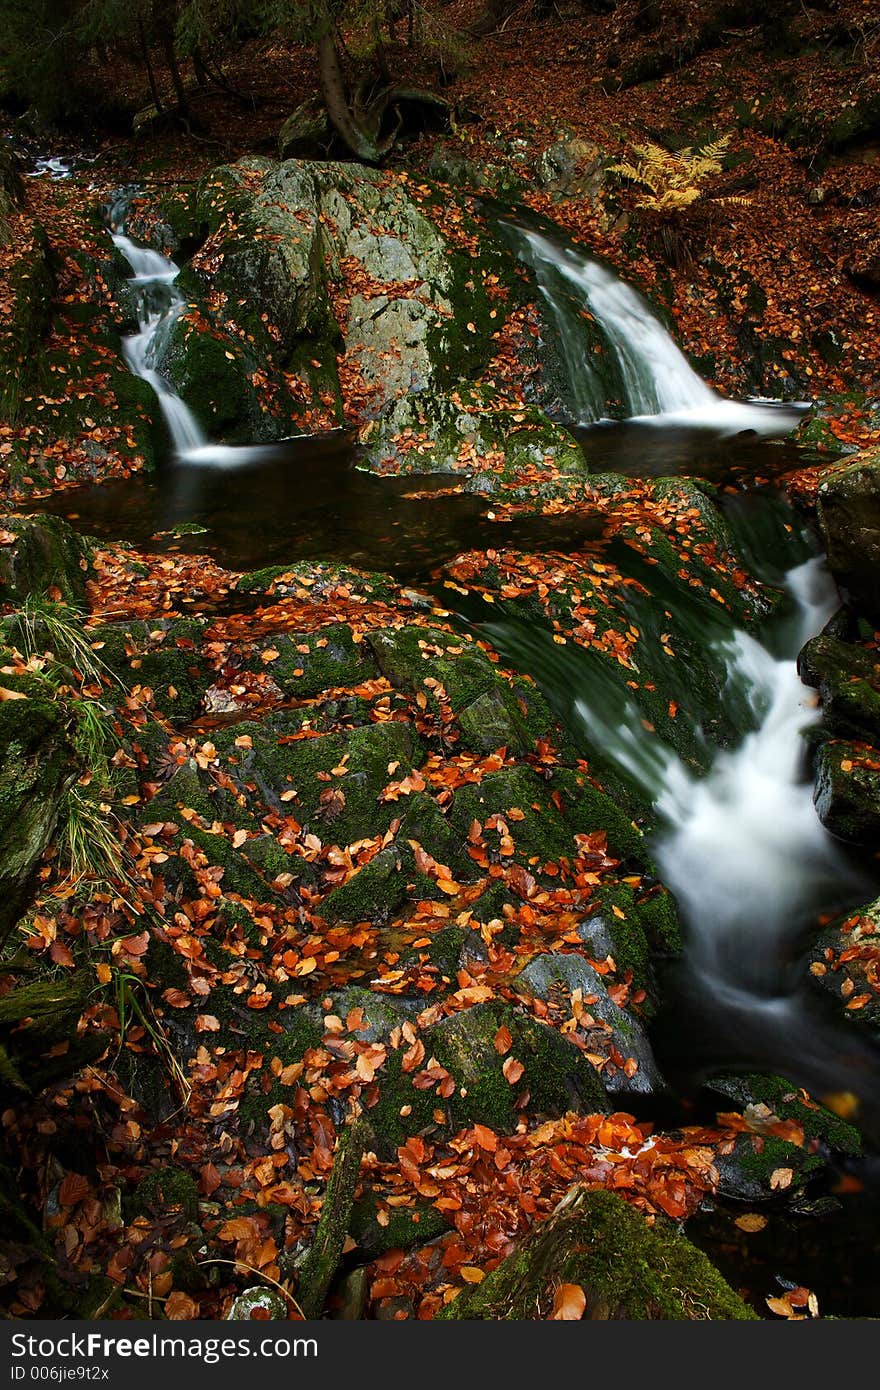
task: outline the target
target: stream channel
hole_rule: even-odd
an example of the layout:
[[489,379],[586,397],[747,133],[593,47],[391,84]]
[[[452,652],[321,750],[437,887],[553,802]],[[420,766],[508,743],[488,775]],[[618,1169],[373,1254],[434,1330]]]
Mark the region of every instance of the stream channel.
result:
[[[776,1072],[819,1095],[845,1090],[859,1093],[868,1135],[880,1143],[880,1063],[871,1048],[817,1012],[803,981],[802,942],[819,915],[871,898],[873,874],[825,831],[814,810],[802,731],[819,717],[815,699],[796,674],[796,654],[840,606],[814,537],[768,481],[810,461],[790,438],[806,406],[723,400],[697,376],[645,300],[604,265],[540,232],[510,221],[503,228],[514,253],[528,266],[549,310],[569,376],[569,418],[594,472],[703,478],[718,484],[726,519],[757,578],[786,591],[786,601],[760,634],[737,630],[725,612],[694,603],[686,616],[726,673],[725,700],[740,739],[733,747],[706,745],[708,772],[700,776],[645,727],[641,712],[589,649],[554,644],[551,629],[529,624],[466,599],[459,615],[492,644],[507,664],[532,675],[572,733],[601,746],[608,766],[634,786],[657,816],[653,850],[661,875],[677,898],[687,930],[685,957],[669,966],[668,1004],[653,1032],[660,1062],[674,1089],[697,1095],[702,1079],[723,1068]],[[464,490],[458,474],[381,478],[358,469],[356,444],[346,431],[252,447],[227,447],[207,440],[190,410],[156,369],[157,345],[185,304],[175,287],[177,267],[156,252],[136,245],[117,227],[112,238],[129,265],[139,300],[139,331],[123,343],[128,366],[154,388],[172,444],[158,475],[67,491],[34,509],[58,511],[83,532],[149,549],[207,553],[237,571],[318,558],[391,573],[399,582],[452,598],[441,585],[443,566],[460,552],[498,547],[571,556],[603,544],[603,517],[588,507],[573,515],[495,519],[490,499]],[[738,1244],[730,1220],[717,1230],[709,1210],[687,1228],[737,1284],[753,1265],[760,1285],[771,1271],[783,1288],[796,1282],[819,1288],[824,1312],[877,1314],[875,1260],[862,1235],[876,1220],[872,1182],[842,1210],[835,1201],[809,1223],[776,1217],[760,1239]],[[618,375],[625,419],[604,421],[581,330],[584,306],[598,325]],[[639,556],[610,541],[609,554],[625,573],[638,576]],[[663,618],[633,592],[633,621],[644,627]],[[672,686],[689,678],[684,670],[670,673]]]

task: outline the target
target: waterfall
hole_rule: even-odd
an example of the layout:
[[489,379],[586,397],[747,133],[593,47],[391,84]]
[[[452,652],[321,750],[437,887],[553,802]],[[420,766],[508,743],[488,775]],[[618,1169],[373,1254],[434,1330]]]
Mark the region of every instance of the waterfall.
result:
[[803,403],[786,404],[764,401],[737,402],[723,399],[697,375],[642,295],[598,261],[568,246],[559,245],[543,234],[505,222],[521,258],[531,267],[556,329],[567,374],[571,403],[578,423],[587,424],[607,417],[607,390],[592,359],[583,321],[585,311],[594,320],[611,373],[622,389],[627,417],[635,420],[706,427],[726,435],[750,431],[767,435],[784,435],[794,428],[806,407]]
[[[138,332],[123,340],[123,355],[132,373],[148,382],[155,393],[170,435],[173,453],[177,461],[192,465],[235,467],[261,461],[273,453],[269,446],[253,445],[239,447],[216,444],[209,441],[193,413],[158,369],[157,362],[170,331],[187,304],[175,284],[180,269],[173,261],[150,248],[138,245],[120,231],[113,230],[110,237],[133,271],[129,281],[137,296]],[[110,210],[111,226],[117,226],[126,206],[123,199],[116,202]]]
[[208,446],[208,441],[191,411],[156,367],[157,349],[185,307],[185,301],[174,284],[180,269],[172,261],[152,249],[138,246],[127,236],[114,232],[111,239],[128,263],[133,273],[129,281],[137,293],[138,332],[123,341],[123,354],[132,373],[149,383],[156,395],[170,434],[173,450],[178,457],[185,458]]
[[839,848],[820,823],[813,806],[812,787],[805,776],[802,730],[820,717],[816,699],[799,680],[795,659],[804,642],[823,627],[840,600],[820,557],[789,571],[784,583],[797,608],[784,655],[780,659],[750,635],[739,631],[716,649],[731,682],[746,695],[757,725],[735,749],[719,751],[707,776],[695,779],[671,752],[657,808],[666,827],[656,846],[657,863],[691,927],[689,962],[703,977],[766,984],[768,972],[792,923],[800,924],[833,884],[845,881],[847,874]]

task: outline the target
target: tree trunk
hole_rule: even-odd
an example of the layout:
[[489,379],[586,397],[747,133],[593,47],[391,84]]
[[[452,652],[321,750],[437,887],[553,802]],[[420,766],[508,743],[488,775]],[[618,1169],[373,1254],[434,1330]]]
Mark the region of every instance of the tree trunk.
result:
[[147,42],[142,17],[138,17],[138,28],[139,44],[148,79],[151,95],[158,114],[162,115],[164,109],[159,95],[154,72]]
[[379,140],[364,129],[353,112],[348,96],[334,36],[329,31],[318,39],[317,50],[319,73],[323,99],[332,125],[347,146],[358,159],[368,163],[379,163],[394,143],[397,132],[396,128],[385,140]]
[[163,26],[161,33],[161,42],[176,98],[178,110],[182,113],[188,112],[188,101],[174,47],[173,35],[170,29]]

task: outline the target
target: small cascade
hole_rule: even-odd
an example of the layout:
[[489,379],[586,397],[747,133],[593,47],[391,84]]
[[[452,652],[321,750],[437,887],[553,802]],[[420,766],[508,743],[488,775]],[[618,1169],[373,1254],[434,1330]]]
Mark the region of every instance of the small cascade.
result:
[[591,358],[591,342],[583,319],[591,317],[608,370],[620,395],[625,416],[632,420],[706,428],[727,435],[750,431],[769,436],[784,436],[795,427],[806,405],[758,401],[740,402],[723,399],[697,375],[642,295],[598,261],[539,232],[505,222],[506,233],[513,239],[518,255],[531,267],[556,329],[568,379],[570,401],[577,423],[586,424],[608,418],[608,386]]
[[175,454],[182,459],[208,447],[208,441],[192,412],[156,367],[157,349],[165,340],[174,322],[183,310],[185,302],[174,284],[180,269],[169,259],[152,249],[138,246],[127,236],[114,231],[111,238],[134,272],[129,282],[137,292],[139,332],[123,340],[123,354],[132,373],[149,383],[156,395],[168,429]]
[[[138,332],[125,339],[122,346],[125,359],[132,373],[148,382],[155,393],[170,435],[173,453],[178,462],[211,467],[238,467],[262,461],[273,452],[268,446],[252,445],[237,447],[212,443],[204,433],[194,414],[159,370],[157,364],[174,323],[187,304],[175,285],[180,268],[172,261],[151,248],[140,246],[119,230],[111,230],[111,238],[133,272],[128,282],[137,294]],[[125,212],[125,199],[119,199],[110,210],[111,227],[119,227]]]

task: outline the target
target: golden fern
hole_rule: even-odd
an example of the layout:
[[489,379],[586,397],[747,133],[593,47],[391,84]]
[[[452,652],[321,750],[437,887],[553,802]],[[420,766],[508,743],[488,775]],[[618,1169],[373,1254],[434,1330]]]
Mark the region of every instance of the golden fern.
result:
[[704,182],[722,172],[722,160],[729,147],[732,136],[728,134],[695,150],[691,147],[684,147],[674,153],[652,142],[632,147],[636,160],[624,160],[612,166],[612,171],[648,190],[637,202],[636,206],[660,212],[678,211],[690,205],[702,196]]

